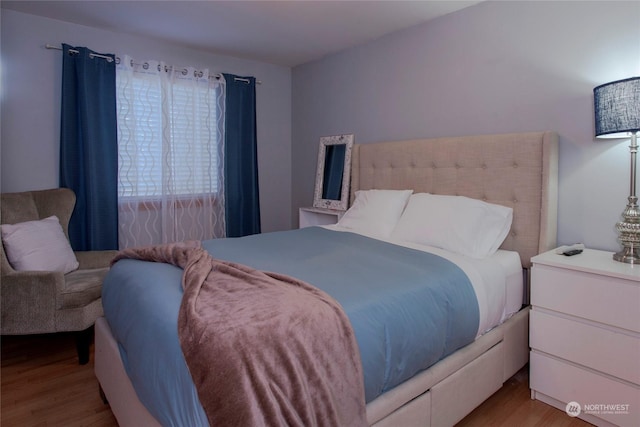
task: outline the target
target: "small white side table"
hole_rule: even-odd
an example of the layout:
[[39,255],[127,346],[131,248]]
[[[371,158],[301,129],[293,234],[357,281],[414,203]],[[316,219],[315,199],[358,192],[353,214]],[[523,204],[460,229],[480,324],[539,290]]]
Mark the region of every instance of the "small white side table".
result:
[[340,218],[344,215],[345,211],[322,208],[310,207],[299,208],[299,228],[302,228],[310,226],[336,224]]
[[598,426],[640,426],[640,265],[631,265],[614,261],[610,252],[585,249],[582,254],[569,257],[550,251],[534,257],[532,270],[530,328],[530,383],[532,397]]

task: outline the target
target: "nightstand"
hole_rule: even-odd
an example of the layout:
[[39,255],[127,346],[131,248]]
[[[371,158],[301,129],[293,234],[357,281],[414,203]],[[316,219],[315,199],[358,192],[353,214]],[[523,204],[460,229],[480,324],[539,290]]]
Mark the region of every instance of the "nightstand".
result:
[[530,386],[532,399],[537,399],[598,426],[640,426],[640,265],[631,265],[614,261],[610,252],[585,249],[582,254],[569,257],[550,251],[532,258],[530,330]]
[[318,225],[325,225],[336,224],[343,215],[344,215],[345,211],[322,208],[310,207],[299,208],[299,228]]

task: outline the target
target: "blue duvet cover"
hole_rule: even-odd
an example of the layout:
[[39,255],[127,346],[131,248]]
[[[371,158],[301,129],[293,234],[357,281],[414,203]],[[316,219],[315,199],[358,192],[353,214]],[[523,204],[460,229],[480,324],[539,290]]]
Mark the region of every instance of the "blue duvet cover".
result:
[[[461,269],[449,261],[436,255],[399,246],[351,233],[328,230],[320,227],[242,237],[204,241],[203,246],[216,258],[241,263],[262,270],[283,273],[303,280],[327,292],[341,304],[350,320],[360,349],[364,375],[366,402],[370,401],[474,340],[479,325],[479,309],[472,285]],[[165,426],[203,426],[208,424],[180,349],[177,330],[177,318],[182,294],[180,269],[171,265],[124,259],[113,266],[103,285],[103,300],[104,312],[119,347],[126,370],[141,401],[154,416]]]

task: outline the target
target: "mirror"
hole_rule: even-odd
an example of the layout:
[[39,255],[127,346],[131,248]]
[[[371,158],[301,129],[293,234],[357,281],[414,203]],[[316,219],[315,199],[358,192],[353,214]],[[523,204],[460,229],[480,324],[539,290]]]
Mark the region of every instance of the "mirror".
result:
[[316,207],[340,210],[346,210],[348,202],[349,193],[350,173],[351,153],[353,145],[354,136],[352,135],[339,135],[335,136],[321,137],[320,142],[315,187],[313,206]]

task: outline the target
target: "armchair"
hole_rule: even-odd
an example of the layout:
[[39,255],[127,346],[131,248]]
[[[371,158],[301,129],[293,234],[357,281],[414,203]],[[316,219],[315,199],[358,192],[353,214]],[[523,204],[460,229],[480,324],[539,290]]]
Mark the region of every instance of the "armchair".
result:
[[[62,332],[76,332],[76,341],[80,365],[89,362],[89,354],[95,320],[103,314],[101,299],[102,280],[108,271],[110,263],[117,251],[84,251],[74,252],[79,263],[79,268],[66,274],[52,271],[17,271],[11,265],[5,251],[4,239],[1,246],[0,283],[0,331],[2,335],[21,335]],[[76,197],[72,190],[64,188],[15,193],[2,193],[0,203],[0,223],[5,224],[14,224],[43,219],[53,215],[57,216],[67,239],[69,221],[75,205]]]

